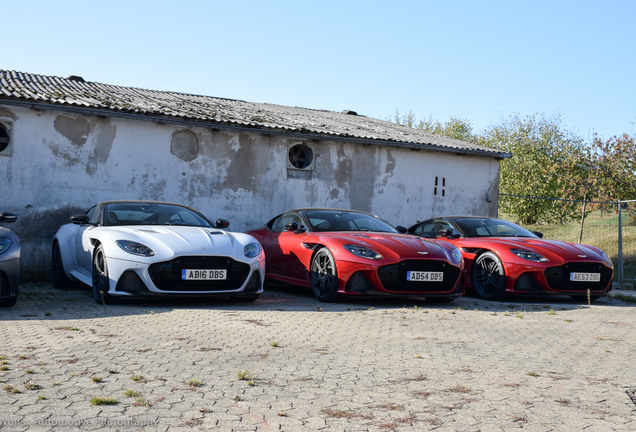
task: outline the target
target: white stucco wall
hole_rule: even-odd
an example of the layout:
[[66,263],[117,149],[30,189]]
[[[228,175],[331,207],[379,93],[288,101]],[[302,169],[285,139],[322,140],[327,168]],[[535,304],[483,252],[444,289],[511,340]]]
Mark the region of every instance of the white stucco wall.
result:
[[[27,271],[47,268],[49,259],[50,239],[57,228],[68,220],[69,212],[84,209],[99,201],[115,199],[147,199],[173,201],[192,205],[211,219],[222,217],[231,220],[231,229],[239,231],[259,226],[281,212],[298,207],[336,207],[369,211],[393,223],[407,226],[429,216],[445,214],[496,215],[499,171],[499,161],[488,157],[459,156],[454,153],[423,151],[333,141],[304,141],[315,149],[315,169],[310,173],[287,170],[287,155],[290,139],[284,136],[254,132],[250,133],[109,117],[97,117],[58,111],[44,111],[12,106],[0,105],[0,118],[12,123],[13,152],[11,156],[0,156],[0,172],[4,173],[1,191],[0,209],[18,213],[19,221],[12,226],[23,242],[23,267]],[[433,195],[437,176],[437,195]]]

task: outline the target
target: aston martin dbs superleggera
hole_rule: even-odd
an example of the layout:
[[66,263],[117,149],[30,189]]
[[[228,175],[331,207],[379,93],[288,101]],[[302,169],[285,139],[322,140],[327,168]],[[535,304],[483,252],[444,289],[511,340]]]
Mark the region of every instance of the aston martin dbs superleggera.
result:
[[420,237],[433,238],[442,238],[456,245],[461,251],[465,261],[464,276],[464,284],[468,290],[473,290],[481,298],[492,300],[501,299],[505,293],[550,294],[564,294],[583,299],[589,295],[593,299],[610,292],[613,275],[613,265],[611,259],[601,250],[596,247],[553,240],[542,239],[540,233],[531,232],[513,223],[500,219],[480,217],[438,217],[420,222],[408,229],[409,233]]
[[451,300],[463,293],[460,277],[463,263],[460,251],[448,242],[417,238],[401,233],[385,221],[364,212],[328,209],[299,209],[286,212],[270,220],[264,228],[248,232],[262,244],[267,257],[266,276],[276,280],[312,288],[314,294],[320,301],[334,301],[339,294],[361,295],[366,294],[384,294],[422,296],[435,300],[444,301]]
[[94,301],[106,303],[127,296],[149,296],[153,295],[180,296],[226,295],[241,300],[255,300],[262,291],[265,271],[265,258],[259,243],[249,235],[224,231],[230,223],[220,218],[214,225],[192,208],[177,204],[148,201],[107,201],[93,206],[84,214],[72,216],[71,223],[62,226],[55,235],[52,252],[52,275],[54,286],[62,288],[71,278],[92,287]]

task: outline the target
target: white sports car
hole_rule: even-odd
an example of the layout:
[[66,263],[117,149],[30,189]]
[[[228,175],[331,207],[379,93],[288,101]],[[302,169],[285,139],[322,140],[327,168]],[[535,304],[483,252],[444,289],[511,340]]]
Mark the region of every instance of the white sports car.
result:
[[230,222],[219,218],[214,225],[197,211],[184,205],[152,201],[106,201],[93,206],[84,214],[71,216],[72,223],[61,226],[54,238],[52,252],[52,279],[55,287],[62,288],[71,280],[77,280],[92,287],[93,296],[96,302],[105,304],[126,296],[170,295],[175,296],[228,295],[235,299],[253,301],[262,293],[265,270],[265,255],[258,241],[250,235],[225,231]]

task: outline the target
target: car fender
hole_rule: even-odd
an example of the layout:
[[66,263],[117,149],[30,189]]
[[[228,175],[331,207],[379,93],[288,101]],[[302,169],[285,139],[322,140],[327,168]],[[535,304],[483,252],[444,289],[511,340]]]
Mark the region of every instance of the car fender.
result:
[[71,274],[78,270],[77,259],[76,261],[75,252],[74,237],[77,231],[78,226],[71,224],[65,224],[59,228],[54,237],[52,249],[57,242],[59,249],[62,262],[65,272],[69,276],[74,276]]

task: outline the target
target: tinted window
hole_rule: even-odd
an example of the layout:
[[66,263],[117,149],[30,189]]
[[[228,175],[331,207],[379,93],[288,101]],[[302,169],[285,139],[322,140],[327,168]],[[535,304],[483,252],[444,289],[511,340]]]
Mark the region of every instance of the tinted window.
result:
[[452,230],[452,226],[448,223],[442,220],[433,220],[424,222],[417,226],[412,231],[413,234],[424,237],[429,237],[431,238],[439,236],[439,232],[443,230]]
[[287,230],[285,226],[292,223],[297,223],[300,228],[302,225],[302,220],[297,214],[293,213],[288,213],[280,216],[272,223],[271,229],[276,232],[282,232]]
[[531,232],[511,222],[497,219],[477,218],[459,218],[454,220],[467,237],[531,237],[536,238],[537,236]]
[[93,206],[93,207],[89,209],[86,213],[89,219],[89,223],[91,224],[95,224],[95,225],[99,223],[99,214],[100,216],[99,207],[97,206]]
[[389,224],[369,214],[363,213],[345,211],[325,210],[311,210],[304,213],[309,220],[312,230],[316,232],[335,231],[361,231],[384,232],[392,232],[396,234],[397,230]]
[[145,203],[113,203],[105,206],[104,211],[104,226],[132,225],[178,225],[207,227],[211,226],[206,219],[197,213],[180,206],[167,204]]

